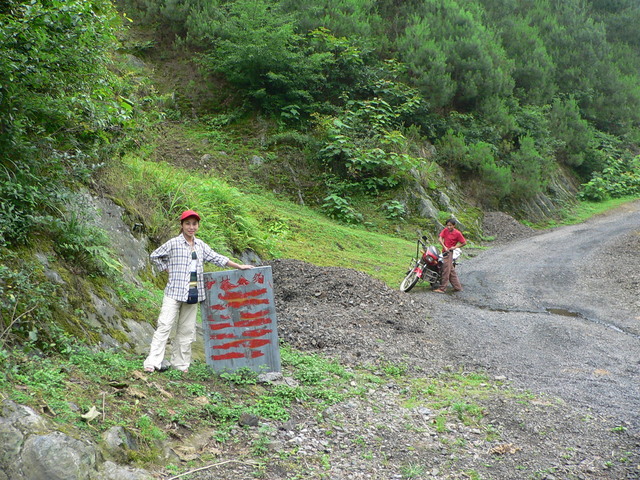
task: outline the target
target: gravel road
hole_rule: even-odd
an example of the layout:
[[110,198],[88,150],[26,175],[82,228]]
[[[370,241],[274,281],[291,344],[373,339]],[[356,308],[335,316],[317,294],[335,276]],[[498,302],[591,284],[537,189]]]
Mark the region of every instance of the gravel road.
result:
[[466,359],[495,373],[504,375],[531,390],[549,393],[615,418],[636,432],[640,431],[640,221],[640,202],[636,201],[579,225],[563,227],[496,246],[463,263],[458,270],[466,289],[459,294],[438,296],[428,291],[420,293],[433,301],[434,329],[441,334],[454,358]]

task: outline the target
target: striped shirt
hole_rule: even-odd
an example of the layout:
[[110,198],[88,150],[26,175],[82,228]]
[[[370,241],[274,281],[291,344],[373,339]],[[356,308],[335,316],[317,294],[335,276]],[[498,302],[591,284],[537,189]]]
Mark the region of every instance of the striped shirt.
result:
[[[164,293],[167,297],[186,303],[188,296],[191,260],[192,262],[191,247],[182,234],[180,235],[171,239],[151,253],[150,258],[152,263],[158,271],[168,271],[169,277]],[[204,267],[204,262],[210,262],[222,267],[227,265],[229,258],[215,252],[204,242],[194,237],[194,244],[197,255],[197,267],[198,301],[202,301],[206,298],[203,279]]]

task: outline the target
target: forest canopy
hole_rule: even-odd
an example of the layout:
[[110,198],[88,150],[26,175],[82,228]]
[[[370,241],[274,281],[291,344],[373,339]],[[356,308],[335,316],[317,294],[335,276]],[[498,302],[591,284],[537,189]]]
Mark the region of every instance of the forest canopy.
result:
[[[416,0],[401,2],[386,0],[327,0],[316,2],[297,0],[172,1],[128,0],[124,1],[145,23],[154,22],[162,32],[170,32],[176,45],[190,45],[207,73],[225,78],[258,109],[296,127],[319,135],[323,142],[322,153],[335,152],[331,161],[319,154],[343,185],[357,189],[372,175],[380,178],[407,167],[407,161],[393,162],[388,154],[403,152],[404,145],[389,141],[388,134],[416,127],[427,141],[451,149],[446,140],[453,135],[460,143],[454,164],[461,175],[477,175],[496,190],[490,197],[495,206],[505,201],[511,204],[544,190],[548,174],[556,168],[567,168],[585,185],[584,198],[598,199],[609,196],[590,180],[616,182],[616,178],[606,173],[612,162],[624,169],[630,168],[640,140],[640,34],[637,28],[640,4],[632,0],[611,2],[576,0],[479,0],[464,2],[453,0]],[[318,115],[342,122],[347,117],[354,118],[353,108],[365,109],[388,104],[394,119],[372,137],[349,123],[351,148],[337,150],[335,128],[326,128],[331,122],[317,121]],[[353,175],[353,164],[376,165],[368,174]],[[632,183],[615,190],[627,194],[639,193],[636,177]],[[371,159],[370,149],[360,147],[364,135],[366,145],[385,152]]]

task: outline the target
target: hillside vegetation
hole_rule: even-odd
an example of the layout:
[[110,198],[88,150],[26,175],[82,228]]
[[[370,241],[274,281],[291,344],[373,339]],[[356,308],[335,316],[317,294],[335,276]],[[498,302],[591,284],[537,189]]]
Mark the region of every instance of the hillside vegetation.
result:
[[314,2],[246,0],[224,2],[122,0],[117,7],[109,0],[23,2],[10,0],[0,10],[0,162],[0,246],[3,250],[3,292],[2,308],[5,334],[23,340],[56,306],[56,302],[40,302],[56,289],[46,280],[34,277],[29,251],[47,251],[69,269],[96,280],[119,271],[104,230],[91,219],[80,188],[107,195],[124,208],[130,226],[139,225],[154,244],[165,240],[174,227],[176,214],[184,208],[199,208],[208,220],[202,235],[222,252],[238,255],[249,248],[265,258],[288,256],[325,264],[343,264],[367,271],[392,283],[399,262],[385,254],[407,249],[418,232],[433,235],[449,215],[458,217],[472,241],[481,241],[481,209],[500,209],[522,217],[527,202],[540,202],[558,221],[570,211],[573,188],[563,193],[561,184],[580,185],[579,197],[598,201],[640,193],[637,149],[640,108],[640,41],[636,27],[640,9],[636,2],[479,1],[460,3],[442,0],[397,3],[371,0]]
[[[526,222],[561,222],[573,217],[577,204],[599,209],[628,196],[640,196],[640,32],[640,5],[634,0],[605,1],[445,0],[330,0],[315,2],[292,0],[32,0],[6,0],[0,8],[0,398],[64,409],[59,375],[83,365],[83,375],[93,378],[92,362],[133,372],[140,361],[133,353],[107,359],[90,348],[101,343],[89,297],[112,300],[119,315],[153,325],[163,282],[143,267],[131,280],[108,232],[98,220],[92,197],[107,198],[123,209],[123,219],[134,233],[155,246],[175,233],[178,213],[191,207],[203,214],[202,238],[220,252],[235,257],[257,254],[261,259],[292,258],[324,266],[341,266],[363,271],[395,287],[414,250],[414,240],[419,233],[432,237],[450,215],[457,217],[473,245],[483,242],[482,211],[502,210]],[[135,427],[147,441],[159,432],[144,418]],[[124,345],[130,332],[111,326],[104,331]],[[530,204],[545,205],[547,218],[527,217]],[[303,364],[296,351],[286,351],[291,364]],[[64,411],[61,422],[74,416]]]

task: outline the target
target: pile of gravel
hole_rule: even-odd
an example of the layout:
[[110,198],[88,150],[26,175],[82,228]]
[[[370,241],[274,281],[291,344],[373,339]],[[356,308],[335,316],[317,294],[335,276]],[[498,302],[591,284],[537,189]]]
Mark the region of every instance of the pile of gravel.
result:
[[[415,296],[405,294],[361,272],[345,268],[321,267],[295,260],[276,260],[271,263],[274,281],[274,293],[278,314],[279,338],[296,348],[305,351],[317,351],[349,364],[378,363],[382,361],[400,361],[410,358],[415,359],[419,352],[417,364],[433,364],[438,354],[431,346],[426,304]],[[399,272],[399,283],[404,272]]]
[[501,212],[486,212],[483,221],[483,234],[485,238],[493,238],[492,244],[502,244],[521,239],[530,237],[539,233],[533,229],[522,224],[508,214]]

